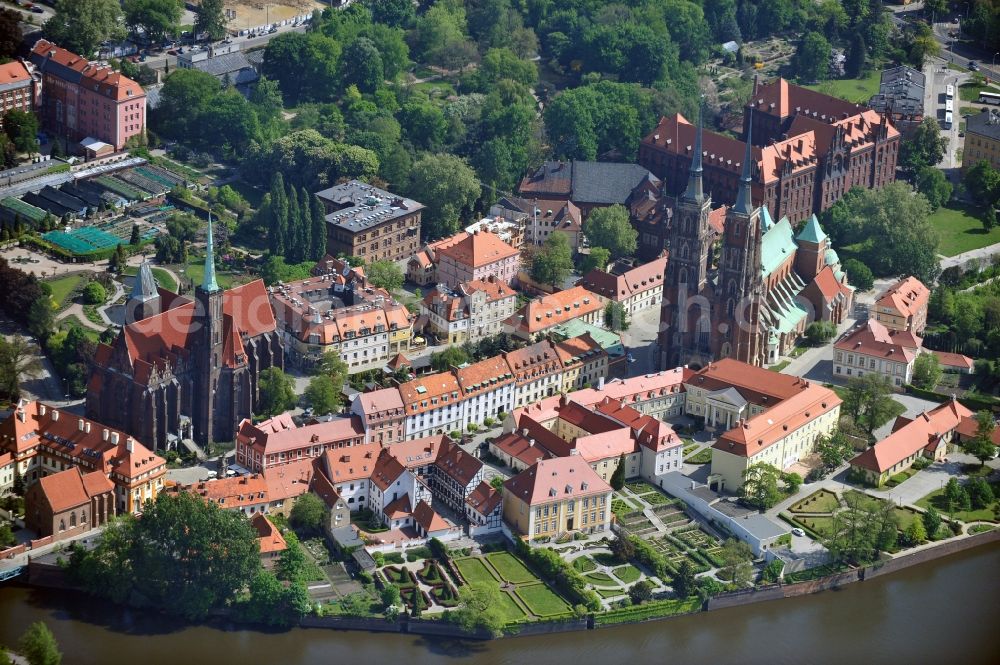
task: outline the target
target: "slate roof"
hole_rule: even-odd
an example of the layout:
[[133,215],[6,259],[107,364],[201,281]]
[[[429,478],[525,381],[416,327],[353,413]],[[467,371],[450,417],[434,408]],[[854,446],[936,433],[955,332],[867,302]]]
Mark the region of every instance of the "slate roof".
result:
[[240,52],[234,52],[217,56],[193,63],[193,68],[213,75],[222,78],[228,73],[233,86],[256,81],[259,77],[244,53]]
[[578,203],[624,204],[634,189],[645,181],[660,182],[647,169],[637,164],[602,162],[592,162],[574,161],[572,167],[572,200]]
[[983,136],[995,140],[1000,140],[1000,113],[993,108],[967,118],[967,133]]

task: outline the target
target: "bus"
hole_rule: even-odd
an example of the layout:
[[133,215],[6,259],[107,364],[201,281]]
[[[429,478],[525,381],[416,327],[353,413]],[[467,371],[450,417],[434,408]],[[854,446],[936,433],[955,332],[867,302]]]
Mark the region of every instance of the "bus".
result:
[[1000,105],[1000,93],[985,92],[980,92],[979,98],[978,102],[987,104]]
[[946,99],[950,100],[953,99],[954,95],[954,86],[950,84],[946,86]]
[[948,100],[947,98],[945,105],[945,109],[946,113],[952,113],[954,109],[953,108],[953,100],[949,98]]
[[953,114],[950,110],[945,113],[945,118],[943,123],[942,128],[947,130],[952,128],[953,120]]

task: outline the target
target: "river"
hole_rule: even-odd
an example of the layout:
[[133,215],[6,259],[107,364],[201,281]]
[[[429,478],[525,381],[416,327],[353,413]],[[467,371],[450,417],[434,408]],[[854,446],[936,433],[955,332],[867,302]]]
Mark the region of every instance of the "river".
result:
[[1000,657],[998,636],[1000,585],[1000,544],[993,544],[834,591],[649,623],[558,635],[501,640],[485,643],[427,639],[411,636],[299,629],[271,633],[178,625],[162,618],[107,605],[83,596],[16,586],[0,587],[0,643],[10,646],[32,621],[45,620],[57,637],[67,665],[145,665],[174,664],[305,665],[339,663],[367,665],[418,665],[441,662],[526,665],[576,663],[580,665],[675,663],[798,665],[803,663],[916,665],[926,663],[995,663]]

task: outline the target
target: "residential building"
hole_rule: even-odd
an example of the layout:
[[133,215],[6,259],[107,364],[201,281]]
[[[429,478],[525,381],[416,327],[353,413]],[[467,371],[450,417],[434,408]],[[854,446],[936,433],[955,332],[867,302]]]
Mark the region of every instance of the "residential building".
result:
[[78,466],[84,474],[101,471],[114,485],[115,514],[139,513],[147,500],[154,500],[163,488],[166,474],[166,461],[123,432],[36,401],[21,400],[11,415],[0,423],[0,446],[14,457],[18,473],[28,486],[49,475]]
[[419,250],[421,218],[424,205],[357,180],[352,180],[315,193],[325,207],[327,226],[327,251],[334,256],[340,255],[360,257],[369,263],[379,260],[397,261],[413,255]]
[[937,358],[940,366],[943,372],[963,374],[973,374],[975,367],[973,359],[962,354],[938,351],[931,351]]
[[1000,110],[991,108],[983,110],[979,113],[966,118],[966,132],[962,161],[962,168],[963,172],[983,160],[987,161],[993,169],[1000,169]]
[[880,322],[869,319],[863,324],[859,324],[846,332],[834,345],[834,376],[842,380],[861,377],[867,374],[874,373],[884,378],[895,390],[900,391],[911,382],[914,364],[922,346],[922,339],[910,331],[890,330]]
[[321,456],[326,450],[357,446],[367,442],[363,422],[360,416],[335,417],[305,426],[297,426],[288,413],[280,414],[256,424],[249,417],[241,422],[235,438],[237,464],[254,473],[261,473],[270,468],[305,459],[312,459]]
[[869,100],[868,107],[881,114],[887,115],[905,140],[912,138],[924,118],[925,84],[925,77],[922,72],[904,65],[881,70],[879,92]]
[[[894,181],[901,134],[884,114],[778,79],[767,83],[756,82],[744,115],[744,138],[749,139],[752,132],[754,146],[749,157],[745,159],[743,142],[712,132],[705,133],[703,141],[697,143],[708,189],[717,202],[731,205],[736,203],[744,162],[751,161],[751,206],[764,206],[778,219],[785,217],[796,224],[828,209],[852,187],[879,188]],[[688,172],[693,162],[696,128],[679,114],[661,119],[657,126],[640,144],[639,163],[667,183],[667,194],[678,197],[684,190]]]
[[578,253],[585,243],[582,231],[583,213],[572,201],[556,201],[540,199],[531,199],[527,204],[528,214],[525,221],[525,238],[528,243],[535,246],[542,246],[552,234],[560,233],[565,236],[570,247],[574,254]]
[[146,123],[146,96],[141,86],[110,67],[90,61],[41,38],[33,47],[30,58],[41,78],[41,116],[43,128],[56,137],[74,143],[90,138],[112,145],[115,151],[122,150],[129,138],[144,135]]
[[160,449],[175,445],[179,437],[189,437],[201,444],[216,441],[233,441],[239,423],[257,409],[260,372],[268,368],[285,366],[281,339],[263,280],[258,280],[224,291],[216,282],[212,223],[208,227],[204,277],[191,300],[163,289],[145,294],[147,317],[125,325],[111,344],[100,344],[95,355],[88,384],[86,412],[90,418],[124,430]]
[[607,356],[607,370],[604,378],[608,379],[617,378],[624,378],[628,372],[628,361],[621,333],[615,332],[594,323],[588,323],[581,319],[575,319],[558,325],[551,329],[548,337],[555,342],[587,335],[599,344]]
[[921,335],[926,325],[930,290],[915,277],[909,276],[897,282],[877,297],[874,307],[875,320],[881,323],[890,330],[909,331],[916,335]]
[[269,570],[275,566],[283,551],[287,550],[287,543],[279,530],[263,513],[257,513],[251,519],[251,524],[257,532],[257,538],[262,566]]
[[612,490],[609,484],[600,478],[586,462],[577,455],[540,461],[505,482],[502,490],[503,520],[513,532],[529,540],[553,540],[568,532],[599,533],[607,531],[610,525],[610,509]]
[[472,233],[461,232],[459,240],[438,246],[436,250],[436,281],[456,289],[461,283],[477,280],[485,282],[491,275],[500,283],[510,285],[514,283],[521,262],[519,250],[505,242],[491,232],[478,230]]
[[47,476],[28,487],[25,496],[25,526],[36,533],[39,538],[50,536],[55,540],[60,540],[81,534],[103,525],[115,516],[114,486],[103,471],[92,471],[84,475],[79,468],[75,466]]
[[902,416],[897,418],[892,433],[851,460],[852,471],[863,476],[866,482],[880,488],[893,476],[906,470],[921,456],[938,462],[945,458],[948,443],[961,437],[959,430],[963,424],[968,432],[970,420],[974,425],[974,413],[953,399],[946,403],[920,414],[911,420]]
[[505,354],[505,359],[515,378],[514,409],[553,395],[561,390],[562,382],[562,364],[551,341],[543,340],[532,345]]
[[462,393],[462,430],[468,430],[469,426],[482,426],[487,419],[498,420],[502,414],[510,412],[514,404],[516,385],[514,375],[504,356],[499,355],[454,370],[454,374]]
[[597,341],[587,332],[582,335],[554,342],[554,349],[562,365],[563,372],[561,391],[568,392],[591,386],[608,375],[608,355]]
[[568,289],[540,297],[528,303],[505,323],[505,328],[514,335],[526,340],[535,340],[551,331],[556,326],[577,319],[597,325],[603,324],[604,303],[597,295],[578,285]]
[[398,388],[391,387],[360,394],[351,404],[351,413],[359,417],[364,431],[364,443],[378,443],[386,446],[405,440],[405,409]]
[[[504,464],[516,471],[521,471],[530,467],[540,460],[555,457],[549,451],[537,443],[535,439],[530,437],[530,433],[524,433],[515,429],[510,430],[506,432],[489,443],[489,452],[496,457]],[[517,422],[519,416],[515,417],[508,416],[508,422]],[[559,396],[547,399],[559,399]]]
[[407,279],[422,286],[437,283],[437,275],[438,251],[463,240],[470,234],[465,231],[428,243],[407,261]]
[[463,430],[463,401],[457,379],[452,372],[441,372],[411,380],[399,386],[405,412],[405,431],[407,440],[419,439],[437,434],[445,434]]
[[474,342],[486,337],[502,334],[502,323],[515,313],[518,294],[507,284],[492,275],[484,280],[476,280],[460,284],[453,290],[446,285],[439,284],[425,295],[421,305],[421,313],[427,317],[429,331],[439,339],[446,340],[451,344],[461,344],[467,341]]
[[590,270],[577,284],[609,301],[614,302],[622,306],[626,314],[631,315],[649,307],[660,307],[662,300],[664,279],[667,262],[667,258],[658,258],[651,261],[623,271],[617,274],[598,269]]
[[223,42],[205,47],[193,47],[177,56],[177,68],[182,69],[193,69],[213,75],[224,85],[234,88],[247,96],[252,86],[259,78],[257,71],[242,51],[239,42],[227,43]]
[[206,502],[215,504],[224,510],[239,511],[248,517],[269,512],[270,499],[266,480],[262,474],[253,474],[202,481],[189,485],[177,485],[173,491],[195,494],[203,498]]
[[814,451],[817,439],[821,436],[828,436],[837,428],[842,400],[832,390],[803,380],[798,391],[765,411],[740,421],[731,429],[723,433],[712,447],[710,485],[716,485],[719,490],[737,491],[743,485],[744,473],[751,465],[765,463],[783,471]]
[[352,374],[383,366],[396,354],[409,350],[412,333],[412,318],[406,307],[396,301],[384,290],[367,286],[367,282],[353,282],[343,286],[336,273],[268,287],[268,293],[283,340],[286,356],[291,365],[305,369],[311,368],[328,352],[337,352]]
[[6,114],[8,111],[15,110],[31,113],[35,113],[37,83],[24,62],[18,61],[14,61],[0,65],[0,115]]
[[[633,193],[643,188],[660,189],[661,182],[643,166],[630,163],[575,161],[570,162],[554,161],[544,162],[537,170],[523,178],[518,187],[518,195],[527,202],[536,199],[547,202],[572,202],[585,219],[594,208],[615,205],[626,205]],[[534,206],[543,210],[556,209],[558,205]]]
[[16,464],[14,455],[6,450],[0,453],[0,497],[6,496],[12,491],[16,474],[15,473]]
[[700,120],[696,131],[687,189],[677,200],[666,242],[670,252],[662,303],[658,343],[661,367],[700,366],[728,357],[762,367],[789,353],[811,320],[829,320],[838,324],[850,309],[853,294],[837,256],[814,214],[797,233],[787,215],[775,224],[767,207],[751,204],[755,169],[751,167],[754,147],[750,140],[745,143],[743,160],[735,163],[742,171],[736,202],[727,209],[720,248],[711,223],[712,197],[705,190],[706,170],[701,153],[706,152],[713,161],[716,157],[710,141],[705,151]]
[[[684,382],[695,373],[691,370],[684,368],[677,368],[656,373],[627,378],[617,378],[604,381],[600,379],[591,387],[571,392],[568,397],[585,406],[596,404],[607,397],[620,402],[635,409],[639,412],[663,420],[684,415],[687,398]],[[554,397],[539,402],[544,408],[549,409],[560,398]]]
[[465,516],[469,523],[470,536],[486,535],[499,532],[502,527],[502,498],[501,491],[493,487],[485,481],[481,481],[467,497],[465,503]]

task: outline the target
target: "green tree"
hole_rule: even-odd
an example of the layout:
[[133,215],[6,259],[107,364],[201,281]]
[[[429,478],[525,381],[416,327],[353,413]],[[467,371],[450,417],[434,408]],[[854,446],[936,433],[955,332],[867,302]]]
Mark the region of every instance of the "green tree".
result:
[[974,509],[982,509],[990,507],[997,498],[989,482],[983,476],[974,476],[969,479],[966,486],[967,491],[969,495],[971,504]]
[[927,536],[931,539],[935,539],[941,525],[941,519],[939,513],[933,506],[929,506],[922,516],[921,519],[924,525]]
[[874,285],[874,276],[870,268],[859,260],[851,258],[843,262],[843,268],[847,275],[849,283],[859,291],[867,291],[872,289]]
[[[294,532],[286,532],[284,536],[286,543],[286,549],[281,552],[275,568],[275,574],[278,579],[293,582],[305,582],[307,557],[297,537]],[[303,496],[312,496],[311,493]]]
[[505,481],[505,479],[503,476],[497,475],[490,478],[490,486],[494,489],[501,492]]
[[0,58],[8,59],[13,57],[21,43],[23,36],[20,26],[21,14],[13,9],[0,9]]
[[273,416],[283,412],[293,407],[296,401],[292,379],[279,368],[271,367],[260,372],[259,385],[259,395],[258,414]]
[[629,212],[623,205],[598,208],[592,211],[583,224],[583,231],[592,245],[605,248],[609,251],[612,259],[635,255],[637,247],[637,232],[629,222]]
[[83,290],[83,298],[85,303],[93,305],[103,304],[107,299],[107,293],[104,287],[99,282],[89,282]]
[[849,381],[843,405],[844,410],[854,421],[859,426],[871,436],[874,431],[886,423],[893,416],[895,405],[891,395],[893,390],[887,379],[877,374],[870,373],[860,378],[854,378]]
[[482,584],[461,587],[459,593],[461,601],[458,609],[452,612],[452,619],[465,630],[469,631],[484,630],[493,636],[498,636],[502,630],[505,620],[501,607],[500,590],[496,584]]
[[56,0],[55,13],[45,24],[43,30],[45,36],[58,45],[87,58],[92,57],[99,44],[107,40],[124,37],[121,6],[118,0]]
[[919,388],[927,390],[932,390],[940,380],[942,375],[942,370],[936,354],[928,352],[919,354],[914,363],[912,379],[912,383]]
[[304,394],[306,401],[311,407],[315,414],[319,415],[338,412],[342,404],[340,389],[329,376],[322,374],[311,378]]
[[286,193],[288,204],[287,223],[285,232],[286,252],[286,257],[289,262],[294,263],[298,263],[302,261],[304,255],[301,241],[302,235],[300,226],[301,220],[301,213],[298,202],[298,192],[294,186],[289,186]]
[[406,104],[400,109],[399,118],[400,124],[405,128],[407,137],[418,148],[424,150],[440,150],[445,140],[448,124],[444,114],[439,106],[425,101],[420,102],[415,101]]
[[653,584],[647,580],[640,580],[634,584],[629,589],[628,594],[631,601],[634,605],[639,605],[645,602],[652,600],[653,594]]
[[327,249],[327,225],[325,217],[325,212],[322,204],[316,196],[311,196],[310,200],[312,224],[312,253],[310,258],[317,261],[321,259],[325,254]]
[[42,366],[38,356],[39,351],[34,345],[30,344],[26,338],[19,335],[15,335],[8,337],[0,337],[0,394],[14,402],[20,395],[20,386],[22,378],[29,374],[33,374],[41,370]]
[[686,598],[692,595],[695,591],[695,577],[694,570],[690,561],[685,557],[681,562],[672,578],[671,585],[674,591],[679,598]]
[[382,23],[395,27],[406,28],[412,24],[416,16],[414,3],[410,0],[366,0],[365,4],[371,10],[373,22]]
[[324,353],[324,354],[313,370],[316,375],[326,375],[331,379],[335,387],[340,390],[346,381],[349,373],[349,367],[342,359],[338,351],[332,350]]
[[366,269],[366,275],[370,283],[375,286],[389,291],[390,293],[401,288],[404,282],[405,278],[403,273],[396,262],[385,260],[379,260],[371,263]]
[[131,233],[130,235],[129,244],[134,246],[138,245],[141,241],[140,229],[137,224],[133,224]]
[[922,69],[926,60],[939,55],[941,48],[930,26],[922,22],[906,23],[904,31],[904,42],[907,46],[906,52],[908,64],[917,69]]
[[592,270],[606,270],[610,260],[610,252],[606,249],[602,247],[591,246],[588,254],[582,254],[580,265],[580,272],[585,275]]
[[380,591],[380,597],[384,607],[397,606],[401,604],[401,596],[399,587],[394,584],[388,584]]
[[936,166],[943,158],[947,145],[947,138],[941,134],[940,126],[934,117],[925,117],[912,136],[900,146],[899,165],[911,174],[915,176],[924,168]]
[[426,206],[422,219],[423,238],[430,240],[450,235],[456,231],[466,211],[470,210],[480,194],[480,188],[474,171],[462,158],[448,154],[426,154],[414,163],[410,172],[410,179],[405,192],[418,199]]
[[272,255],[279,257],[283,257],[288,248],[289,240],[288,236],[289,206],[284,180],[281,172],[277,170],[272,177],[268,210],[270,219],[264,220],[268,228],[269,248]]
[[866,68],[867,56],[867,46],[865,42],[863,33],[859,31],[853,33],[850,40],[845,67],[845,74],[850,78],[861,78]]
[[963,183],[972,198],[981,205],[988,206],[994,206],[1000,199],[1000,172],[993,168],[986,159],[978,161],[966,171],[963,177]]
[[18,648],[21,654],[25,656],[30,665],[59,665],[62,660],[62,654],[59,650],[55,637],[44,622],[39,621],[32,624],[21,637],[18,643]]
[[38,148],[37,136],[39,129],[39,120],[33,113],[17,110],[10,110],[3,115],[3,130],[13,144],[19,152],[30,153],[37,152]]
[[342,47],[340,42],[319,32],[302,33],[288,32],[274,37],[267,45],[261,72],[268,78],[278,82],[286,105],[293,106],[306,101],[331,102],[345,89],[339,81]]
[[383,62],[380,52],[372,41],[365,37],[359,37],[352,42],[344,49],[341,61],[341,79],[345,85],[355,85],[363,93],[371,93],[384,85],[385,77]]
[[226,18],[224,12],[224,0],[201,0],[195,11],[196,16],[194,27],[196,34],[207,33],[209,40],[214,41],[222,39],[226,33]]
[[636,548],[634,543],[630,538],[619,535],[609,543],[609,548],[615,561],[622,563],[628,562],[636,557]]
[[778,487],[778,481],[781,476],[781,471],[771,465],[764,463],[759,463],[748,466],[743,472],[743,483],[741,487],[741,495],[748,504],[762,510],[771,509],[782,497]]
[[470,357],[466,351],[461,347],[457,346],[450,346],[439,352],[436,352],[431,355],[431,365],[434,370],[438,372],[447,371],[451,368],[462,365],[470,361]]
[[307,532],[321,532],[327,519],[328,511],[326,504],[316,494],[308,493],[298,498],[292,508],[290,516],[290,523],[297,528]]
[[906,529],[904,536],[905,541],[911,546],[915,546],[920,544],[927,540],[927,534],[922,520],[914,518]]
[[974,437],[967,438],[960,444],[964,452],[978,458],[982,466],[995,455],[996,447],[993,442],[993,437],[996,426],[991,412],[983,410],[976,414],[977,429]]
[[853,455],[854,451],[853,447],[845,434],[838,429],[827,436],[817,436],[816,451],[820,456],[825,467],[830,469],[835,468],[845,461],[849,456]]
[[988,233],[997,226],[997,222],[996,212],[992,205],[987,207],[981,219],[982,226],[985,232]]
[[723,544],[720,556],[723,564],[719,571],[722,578],[729,580],[735,588],[743,588],[750,584],[753,575],[752,558],[752,552],[748,544],[735,538],[730,538]]
[[832,322],[824,321],[815,321],[806,328],[805,336],[810,345],[815,346],[820,346],[832,340],[836,335],[836,326]]
[[610,301],[605,305],[604,312],[604,324],[607,329],[618,332],[628,330],[630,323],[628,313],[623,305],[614,301]]
[[311,606],[307,590],[303,582],[293,582],[285,587],[272,572],[259,570],[249,585],[249,596],[243,607],[243,616],[249,621],[269,625],[291,625],[310,611]]
[[124,23],[135,34],[141,29],[149,39],[155,42],[161,42],[167,34],[176,35],[179,31],[179,24],[183,9],[182,3],[178,0],[124,0],[122,5],[124,12]]
[[617,491],[619,491],[624,487],[626,478],[626,462],[625,455],[621,454],[619,458],[617,466],[611,477],[610,482],[611,487]]
[[789,495],[793,495],[797,493],[802,484],[803,480],[800,474],[793,472],[788,473],[782,473],[781,478],[785,486],[786,493]]
[[967,510],[971,505],[971,500],[967,492],[963,486],[959,484],[956,478],[951,477],[946,484],[944,490],[944,499],[950,514],[954,513],[956,509],[961,510]]
[[783,570],[784,564],[781,559],[772,559],[762,570],[762,580],[771,583],[777,583],[781,578],[781,574]]
[[916,178],[916,189],[926,197],[931,206],[935,210],[944,205],[951,199],[953,188],[943,172],[932,166],[927,166],[918,170]]
[[809,32],[803,36],[798,45],[792,60],[792,67],[800,81],[811,82],[827,78],[829,71],[829,65],[831,57],[831,45],[824,36],[816,32]]
[[561,233],[552,233],[546,240],[544,246],[534,254],[531,264],[531,278],[541,284],[547,284],[559,289],[573,270],[572,250],[565,235]]
[[898,534],[896,518],[892,501],[874,501],[860,493],[846,493],[844,497],[845,508],[834,514],[830,528],[829,534],[824,543],[835,560],[860,564],[872,561],[879,552],[890,548],[894,545]]

